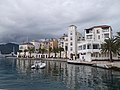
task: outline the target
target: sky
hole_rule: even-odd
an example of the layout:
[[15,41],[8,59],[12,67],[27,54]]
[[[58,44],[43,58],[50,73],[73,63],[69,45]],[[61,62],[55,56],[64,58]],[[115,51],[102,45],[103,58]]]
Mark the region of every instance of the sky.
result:
[[0,0],[0,43],[15,42],[22,42],[27,40],[27,38],[30,40],[38,40],[42,38],[59,38],[62,34],[67,33],[68,27],[68,26],[72,25],[76,25],[77,27],[77,31],[78,31],[83,34],[84,34],[84,29],[99,25],[108,25],[112,26],[113,32],[114,33],[120,31],[120,0]]

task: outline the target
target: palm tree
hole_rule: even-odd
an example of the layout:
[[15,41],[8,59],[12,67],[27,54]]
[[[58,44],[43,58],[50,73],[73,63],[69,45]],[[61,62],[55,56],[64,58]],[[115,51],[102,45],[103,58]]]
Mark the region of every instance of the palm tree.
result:
[[20,52],[21,54],[22,50],[18,50],[19,55],[17,56],[20,57],[21,57]]
[[35,49],[34,47],[28,47],[28,51],[30,55],[30,59],[31,57],[31,53],[34,53]]
[[44,49],[43,47],[41,50],[42,55],[41,58],[44,58],[44,55],[43,55],[46,51],[45,47]]
[[56,53],[59,51],[58,48],[53,48],[53,51],[55,55],[55,59],[56,57]]
[[120,32],[117,32],[117,37],[120,38]]
[[26,57],[26,52],[29,50],[25,49],[24,49],[24,57]]
[[116,45],[118,48],[117,52],[119,56],[120,54],[120,32],[117,32],[116,41],[117,41],[117,45]]
[[102,51],[102,52],[109,53],[110,58],[110,62],[114,61],[112,59],[112,54],[117,52],[116,41],[116,39],[112,38],[108,38],[110,39],[105,39],[105,43],[104,44],[103,43],[101,47]]
[[41,52],[43,55],[46,51],[46,49],[44,48],[43,49],[42,47]]
[[50,57],[50,53],[52,52],[52,48],[50,47],[49,46],[48,53],[48,57]]
[[38,52],[41,53],[41,47],[39,47]]
[[69,47],[65,46],[65,58],[67,58],[67,54],[68,48]]
[[60,47],[58,49],[60,53],[60,59],[61,57],[61,51],[64,51],[64,48]]

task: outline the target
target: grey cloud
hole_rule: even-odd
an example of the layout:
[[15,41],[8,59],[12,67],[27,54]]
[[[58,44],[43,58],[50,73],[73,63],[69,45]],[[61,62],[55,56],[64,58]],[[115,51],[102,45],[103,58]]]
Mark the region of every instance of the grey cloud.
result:
[[6,42],[11,41],[20,42],[25,40],[27,36],[30,36],[30,40],[35,39],[45,38],[58,37],[63,33],[67,32],[67,29],[70,24],[74,24],[78,27],[78,31],[83,33],[83,29],[88,28],[95,25],[106,24],[111,25],[113,28],[114,33],[118,31],[119,31],[120,15],[120,14],[119,10],[120,6],[119,7],[120,1],[118,0],[111,1],[109,0],[1,0],[0,3],[0,42]]

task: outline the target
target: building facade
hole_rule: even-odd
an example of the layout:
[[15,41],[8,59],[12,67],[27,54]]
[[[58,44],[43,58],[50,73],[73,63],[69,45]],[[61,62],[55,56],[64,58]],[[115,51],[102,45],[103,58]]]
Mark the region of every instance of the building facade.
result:
[[112,38],[112,30],[111,26],[106,25],[102,25],[100,26],[96,26],[86,29],[85,30],[85,40],[78,43],[78,49],[79,59],[83,61],[87,61],[98,60],[102,60],[109,59],[108,53],[105,53],[107,54],[101,52],[101,46],[104,42],[105,39]]

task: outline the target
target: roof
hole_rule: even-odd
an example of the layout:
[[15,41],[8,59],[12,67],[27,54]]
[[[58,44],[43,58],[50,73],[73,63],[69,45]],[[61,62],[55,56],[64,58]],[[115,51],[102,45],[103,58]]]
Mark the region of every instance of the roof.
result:
[[102,25],[98,26],[94,26],[90,28],[84,30],[90,30],[94,28],[99,28],[106,29],[112,27],[108,25]]
[[64,37],[68,37],[68,35],[67,34],[63,34],[63,36],[62,36],[58,39],[63,39]]
[[28,42],[20,44],[21,45],[34,45],[31,43]]
[[30,42],[39,42],[41,41],[33,40]]
[[74,25],[70,25],[69,27],[73,27],[73,26],[77,28],[78,27]]

